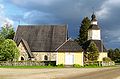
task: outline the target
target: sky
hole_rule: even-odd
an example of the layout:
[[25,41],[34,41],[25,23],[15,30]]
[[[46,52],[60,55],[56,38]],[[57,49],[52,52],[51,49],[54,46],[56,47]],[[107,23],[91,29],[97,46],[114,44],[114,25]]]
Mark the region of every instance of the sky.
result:
[[97,17],[98,23],[101,29],[102,39],[107,49],[108,48],[120,48],[120,0],[0,0],[0,27],[2,27],[5,23],[12,24],[15,29],[17,29],[17,26],[20,24],[59,24],[68,24],[69,32],[69,37],[73,38],[73,39],[77,37],[78,35],[79,30],[81,22],[84,17],[89,17],[91,20],[91,16],[93,12],[93,7]]

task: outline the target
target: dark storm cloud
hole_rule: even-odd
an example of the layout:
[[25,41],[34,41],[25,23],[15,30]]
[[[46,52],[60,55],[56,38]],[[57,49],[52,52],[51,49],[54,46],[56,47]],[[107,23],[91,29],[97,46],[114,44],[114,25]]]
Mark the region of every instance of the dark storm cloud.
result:
[[119,42],[120,44],[120,21],[119,23],[120,19],[119,16],[120,18],[120,4],[119,6],[120,2],[119,0],[109,0],[105,2],[101,7],[102,9],[99,11],[97,11],[101,13],[101,14],[99,17],[98,16],[99,20],[102,30],[102,37],[104,41],[105,42],[107,47],[110,48],[110,47],[114,48],[118,47],[119,49],[120,45]]
[[17,6],[24,8],[25,8],[30,11],[37,10],[38,12],[41,11],[39,12],[49,13],[53,15],[54,15],[55,18],[61,19],[61,21],[66,22],[67,22],[71,23],[72,20],[72,23],[76,24],[75,22],[76,22],[81,18],[85,16],[91,15],[89,14],[92,13],[92,7],[96,8],[95,9],[99,8],[99,6],[101,6],[104,1],[98,0],[93,0],[89,1],[83,0],[10,0],[11,2]]
[[[33,17],[31,17],[29,16],[23,19],[25,21],[29,23],[31,22],[32,23],[39,23],[37,24],[44,23],[62,23],[69,24],[70,36],[75,37],[75,36],[78,31],[79,25],[84,16],[90,16],[92,12],[92,8],[94,7],[95,9],[99,9],[99,8],[104,2],[105,1],[97,0],[89,0],[91,1],[85,0],[12,0],[8,1],[15,5],[19,7],[24,8],[28,10],[29,11],[25,13],[31,12],[31,16]],[[36,12],[32,13],[34,11]],[[40,14],[43,13],[45,14]],[[30,20],[32,21],[29,21]]]
[[42,24],[46,23],[46,24],[50,23],[50,24],[54,23],[53,24],[59,23],[57,24],[64,23],[69,25],[69,29],[70,33],[69,35],[72,37],[76,37],[78,32],[80,23],[82,19],[86,16],[90,17],[93,11],[92,12],[92,8],[94,8],[101,28],[102,30],[102,37],[104,41],[106,46],[109,47],[113,47],[117,46],[119,47],[120,45],[115,43],[120,43],[120,21],[119,15],[120,17],[120,0],[8,0],[10,1],[5,0],[8,2],[22,9],[26,9],[26,10],[23,14],[22,19],[25,23]]

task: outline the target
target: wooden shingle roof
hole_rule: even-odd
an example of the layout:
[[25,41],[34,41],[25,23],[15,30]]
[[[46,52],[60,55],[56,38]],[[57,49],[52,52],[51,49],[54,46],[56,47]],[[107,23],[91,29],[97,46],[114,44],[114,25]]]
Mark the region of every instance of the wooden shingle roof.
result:
[[59,47],[56,51],[61,52],[82,52],[82,47],[75,41],[71,40],[67,40],[67,41],[63,43],[63,45]]
[[19,43],[21,39],[21,38],[27,41],[28,45],[29,45],[30,49],[32,52],[44,51],[48,52],[46,51],[55,51],[56,48],[60,46],[63,42],[65,42],[68,36],[67,35],[67,25],[19,25],[17,29],[16,34],[14,38],[14,40],[18,45]]

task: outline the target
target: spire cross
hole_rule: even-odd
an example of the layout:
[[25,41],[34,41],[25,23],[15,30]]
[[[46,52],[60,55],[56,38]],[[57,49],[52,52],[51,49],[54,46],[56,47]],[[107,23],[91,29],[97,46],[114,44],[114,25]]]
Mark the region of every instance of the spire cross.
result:
[[93,15],[95,12],[95,11],[94,7],[92,7]]

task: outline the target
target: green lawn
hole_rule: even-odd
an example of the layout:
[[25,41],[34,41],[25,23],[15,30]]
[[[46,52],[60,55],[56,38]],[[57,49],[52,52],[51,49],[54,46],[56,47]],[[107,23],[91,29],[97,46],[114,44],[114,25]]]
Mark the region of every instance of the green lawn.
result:
[[0,68],[63,68],[63,67],[51,66],[0,66]]
[[[31,68],[35,69],[44,68],[64,68],[66,67],[56,66],[0,66],[0,68],[19,68],[28,69],[26,68],[30,69],[28,68],[32,69]],[[81,67],[83,66],[79,67],[72,67],[75,68],[105,68],[102,66],[89,66]],[[111,67],[116,67],[114,66],[108,66]]]
[[113,66],[101,66],[89,65],[90,66],[85,66],[81,68],[100,68],[111,67],[117,67],[115,65]]

